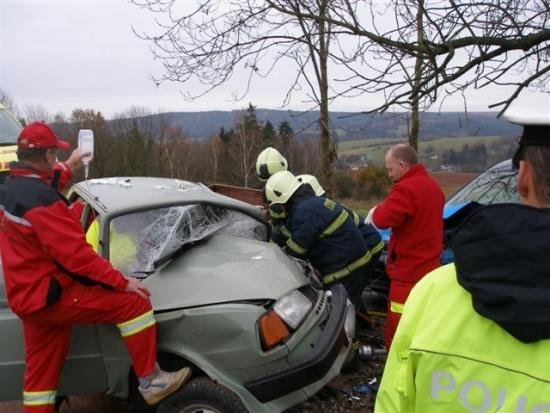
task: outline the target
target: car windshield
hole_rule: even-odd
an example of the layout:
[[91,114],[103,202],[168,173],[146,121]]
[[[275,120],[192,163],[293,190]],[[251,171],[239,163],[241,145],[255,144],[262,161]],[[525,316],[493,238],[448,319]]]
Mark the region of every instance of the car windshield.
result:
[[243,213],[223,207],[203,204],[196,204],[183,206],[175,206],[136,212],[115,217],[110,222],[110,259],[114,266],[129,275],[136,275],[140,276],[154,271],[156,267],[170,259],[177,253],[215,233],[261,240],[267,240],[267,228],[265,224]]
[[17,138],[22,128],[16,121],[4,108],[0,107],[0,145],[13,145],[17,143]]
[[470,202],[475,201],[481,204],[506,203],[510,202],[515,203],[519,202],[519,196],[517,191],[516,178],[517,172],[512,166],[510,161],[505,161],[496,165],[480,175],[456,193],[447,201],[447,205],[465,204]]

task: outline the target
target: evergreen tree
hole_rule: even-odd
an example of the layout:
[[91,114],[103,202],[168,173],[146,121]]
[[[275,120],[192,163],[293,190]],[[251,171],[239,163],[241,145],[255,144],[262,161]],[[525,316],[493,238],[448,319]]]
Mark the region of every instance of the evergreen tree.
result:
[[276,146],[277,138],[276,132],[274,127],[272,123],[268,120],[265,124],[263,128],[263,137],[262,135],[264,145],[265,147],[272,146],[272,147]]

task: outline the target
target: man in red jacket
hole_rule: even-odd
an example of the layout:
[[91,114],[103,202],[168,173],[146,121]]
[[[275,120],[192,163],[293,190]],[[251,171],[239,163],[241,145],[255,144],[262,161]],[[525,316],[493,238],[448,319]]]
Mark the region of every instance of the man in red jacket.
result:
[[[190,375],[188,367],[173,373],[161,371],[156,363],[156,328],[148,290],[139,280],[125,276],[107,261],[96,254],[86,241],[84,232],[66,200],[55,188],[55,176],[58,149],[69,149],[69,144],[58,139],[46,124],[35,122],[24,128],[18,138],[18,161],[10,164],[10,176],[0,190],[0,245],[8,302],[12,310],[21,318],[25,343],[25,370],[23,388],[24,413],[54,413],[59,377],[69,346],[71,327],[77,324],[106,323],[116,324],[127,347],[140,383],[140,390],[147,403],[154,404],[179,388]],[[72,160],[82,166],[78,152]]]
[[391,235],[387,247],[386,271],[390,279],[386,332],[386,345],[389,349],[402,312],[402,308],[413,286],[426,274],[439,266],[443,242],[443,218],[444,195],[439,186],[427,172],[424,166],[418,163],[416,151],[408,144],[399,144],[394,146],[387,152],[385,161],[389,176],[394,183],[389,194],[383,202],[371,210],[367,219],[380,229],[391,228]]

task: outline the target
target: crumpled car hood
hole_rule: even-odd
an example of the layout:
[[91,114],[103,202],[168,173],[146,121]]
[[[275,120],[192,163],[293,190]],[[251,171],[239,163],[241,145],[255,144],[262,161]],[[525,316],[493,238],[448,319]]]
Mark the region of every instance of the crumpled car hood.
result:
[[240,300],[276,299],[293,290],[310,283],[300,265],[285,255],[277,245],[233,236],[215,235],[183,253],[146,280],[147,285],[151,292],[154,310],[161,310],[197,306]]

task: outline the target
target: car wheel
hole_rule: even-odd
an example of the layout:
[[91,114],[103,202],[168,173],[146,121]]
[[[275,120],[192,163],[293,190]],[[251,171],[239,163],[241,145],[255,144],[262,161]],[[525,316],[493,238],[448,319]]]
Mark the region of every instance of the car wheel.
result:
[[234,393],[224,386],[205,377],[200,377],[190,381],[174,394],[159,404],[157,412],[160,413],[236,413],[247,412],[246,408],[238,396]]

